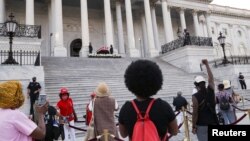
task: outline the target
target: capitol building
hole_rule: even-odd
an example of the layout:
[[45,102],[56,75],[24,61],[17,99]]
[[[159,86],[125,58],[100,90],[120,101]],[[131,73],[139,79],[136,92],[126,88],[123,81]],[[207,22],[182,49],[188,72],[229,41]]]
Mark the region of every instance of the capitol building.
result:
[[[41,39],[22,39],[14,38],[14,49],[18,49],[29,50],[36,47],[41,51],[41,56],[53,56],[74,57],[79,56],[86,57],[88,53],[88,46],[91,41],[94,51],[102,47],[109,47],[113,45],[115,53],[123,56],[134,57],[153,57],[158,56],[161,52],[161,46],[174,40],[178,39],[179,34],[182,34],[184,29],[188,30],[191,36],[211,37],[214,48],[213,53],[213,58],[219,58],[223,56],[223,52],[217,39],[221,31],[226,38],[225,49],[227,56],[236,55],[247,55],[250,53],[249,49],[250,45],[250,10],[240,9],[210,4],[213,0],[0,0],[0,23],[4,23],[8,18],[9,14],[13,13],[16,21],[20,24],[33,25],[41,25]],[[0,38],[0,42],[1,50],[8,49],[8,38]],[[31,41],[35,43],[22,43]],[[15,44],[15,39],[18,41]]]

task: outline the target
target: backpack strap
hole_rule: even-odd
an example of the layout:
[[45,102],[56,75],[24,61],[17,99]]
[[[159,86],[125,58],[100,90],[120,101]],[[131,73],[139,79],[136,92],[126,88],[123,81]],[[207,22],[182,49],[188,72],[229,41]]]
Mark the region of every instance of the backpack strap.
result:
[[131,102],[136,112],[140,119],[144,119],[143,118],[137,106],[136,105],[135,100],[132,100]]
[[144,115],[149,115],[150,109],[151,111],[152,106],[155,101],[155,99],[152,99],[149,104],[147,108],[146,114]]
[[[144,119],[143,118],[135,102],[135,100],[132,100],[131,102],[136,112],[140,119]],[[155,100],[156,99],[152,99],[149,104],[146,111],[145,116],[149,116],[149,113],[153,104]]]

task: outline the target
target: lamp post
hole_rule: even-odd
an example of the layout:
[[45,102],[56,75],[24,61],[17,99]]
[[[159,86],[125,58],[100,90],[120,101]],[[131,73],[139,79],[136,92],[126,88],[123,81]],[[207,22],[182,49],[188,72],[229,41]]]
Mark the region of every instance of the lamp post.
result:
[[12,43],[13,38],[15,35],[18,24],[15,20],[12,19],[14,18],[13,14],[12,12],[9,17],[10,17],[10,20],[9,20],[4,23],[7,33],[8,37],[9,35],[10,42],[9,40],[10,48],[8,56],[8,59],[3,62],[2,64],[18,64],[14,58],[13,59],[12,45],[13,41]]
[[225,39],[226,37],[222,35],[221,31],[219,35],[220,35],[218,38],[218,40],[223,50],[223,52],[224,58],[222,63],[225,64],[229,63],[229,61],[227,59],[225,52]]

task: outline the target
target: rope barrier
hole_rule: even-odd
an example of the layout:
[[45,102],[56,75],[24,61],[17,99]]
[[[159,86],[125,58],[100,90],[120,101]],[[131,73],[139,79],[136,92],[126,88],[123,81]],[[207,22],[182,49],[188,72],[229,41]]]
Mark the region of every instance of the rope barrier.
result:
[[177,116],[180,114],[180,111],[179,111],[174,115]]
[[234,125],[241,121],[242,120],[248,115],[246,113],[237,120],[230,124],[228,125]]
[[73,122],[80,123],[85,122],[87,121],[77,121],[79,120]]
[[[178,125],[178,129],[180,129],[184,123],[184,121]],[[174,135],[169,134],[171,135],[167,138],[169,139]]]
[[237,107],[233,105],[232,105],[234,108],[240,111],[246,112],[247,111],[249,110],[247,109],[242,109]]
[[82,131],[86,132],[88,130],[80,128],[75,126],[73,126],[69,124],[69,127],[72,128]]
[[192,112],[188,111],[185,111],[189,114],[192,115]]
[[245,100],[250,101],[250,99],[246,98],[245,99]]

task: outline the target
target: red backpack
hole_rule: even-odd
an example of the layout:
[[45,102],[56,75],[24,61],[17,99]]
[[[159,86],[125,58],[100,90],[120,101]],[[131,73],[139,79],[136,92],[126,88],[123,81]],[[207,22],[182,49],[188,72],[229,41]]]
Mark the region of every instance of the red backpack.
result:
[[[134,100],[132,101],[131,102],[137,114],[137,120],[134,126],[133,131],[132,137],[132,141],[159,141],[161,140],[159,136],[158,132],[155,125],[154,124],[151,120],[149,116],[149,113],[153,104],[155,100],[156,99],[152,99],[150,102],[149,106],[148,106],[144,117],[143,118],[137,106],[136,105]],[[163,141],[167,141],[167,134],[166,134],[163,140]]]

